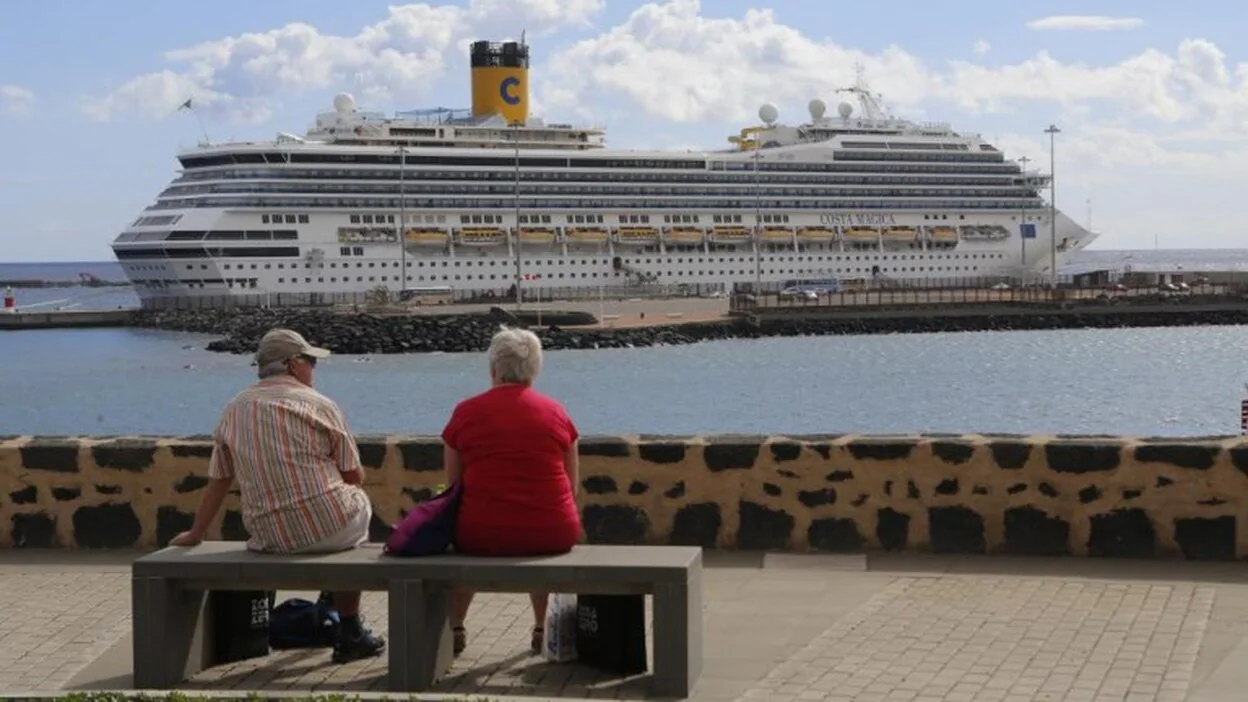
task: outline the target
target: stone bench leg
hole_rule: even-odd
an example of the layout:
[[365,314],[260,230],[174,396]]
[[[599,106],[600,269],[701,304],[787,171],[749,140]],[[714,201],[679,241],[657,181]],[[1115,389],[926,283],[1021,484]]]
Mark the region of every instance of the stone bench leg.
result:
[[452,637],[449,623],[451,592],[445,584],[416,580],[395,580],[390,583],[388,592],[389,632],[387,644],[388,654],[388,689],[393,692],[420,692],[428,690],[450,667],[453,661]]
[[702,573],[700,568],[690,569],[687,583],[665,583],[657,585],[653,597],[653,611],[654,693],[662,697],[686,698],[690,696],[702,670],[703,660]]
[[170,689],[211,665],[212,651],[203,616],[207,592],[177,589],[168,578],[132,577],[133,675],[134,689]]

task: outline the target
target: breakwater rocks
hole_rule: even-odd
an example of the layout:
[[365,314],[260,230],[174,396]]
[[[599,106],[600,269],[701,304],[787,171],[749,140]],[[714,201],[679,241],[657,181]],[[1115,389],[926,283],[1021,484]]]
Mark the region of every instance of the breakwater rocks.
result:
[[[831,335],[1184,326],[1248,324],[1248,305],[1225,304],[1214,306],[1148,306],[1061,309],[987,308],[884,310],[863,309],[831,311],[814,308],[765,311],[756,317],[614,329],[570,329],[556,324],[535,330],[548,350],[578,350],[678,345],[718,340]],[[527,325],[500,309],[488,314],[424,316],[350,314],[290,308],[244,309],[141,311],[134,316],[134,326],[211,334],[223,337],[208,344],[208,350],[233,353],[252,353],[264,331],[279,326],[294,329],[315,343],[340,354],[374,354],[484,351],[500,323]],[[586,322],[579,313],[567,313],[565,322],[558,313],[544,317],[546,323]]]

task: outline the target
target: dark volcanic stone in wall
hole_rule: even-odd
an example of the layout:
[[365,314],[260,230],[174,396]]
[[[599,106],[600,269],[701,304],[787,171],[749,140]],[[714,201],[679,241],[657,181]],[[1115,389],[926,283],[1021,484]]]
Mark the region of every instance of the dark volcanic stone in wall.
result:
[[647,493],[650,486],[643,482],[634,480],[630,482],[628,489],[628,495],[639,495]]
[[669,541],[670,545],[700,546],[704,548],[714,548],[718,545],[719,534],[722,527],[722,516],[718,503],[704,502],[684,506],[675,515]]
[[439,441],[409,440],[401,440],[397,443],[405,471],[422,472],[429,472],[440,471],[444,468],[443,453],[443,444]]
[[405,495],[415,504],[422,503],[431,499],[435,496],[432,488],[422,488],[402,487],[401,494]]
[[1088,504],[1094,502],[1102,496],[1102,492],[1099,487],[1092,485],[1081,489],[1078,494],[1080,502],[1084,504]]
[[587,477],[582,481],[582,486],[588,494],[613,494],[619,491],[616,481],[610,476],[595,475]]
[[874,460],[887,461],[902,460],[910,457],[917,443],[912,439],[854,439],[846,444],[846,448],[855,460]]
[[841,482],[855,479],[853,471],[843,470],[836,470],[829,473],[825,476],[825,480],[829,482]]
[[370,437],[366,439],[357,439],[357,447],[359,451],[361,464],[366,468],[375,469],[379,469],[383,466],[387,453],[388,447],[384,438]]
[[952,506],[954,507],[929,507],[930,540],[932,551],[936,553],[983,553],[986,549],[983,519],[979,514],[966,507]]
[[1029,458],[1032,450],[1032,445],[1024,442],[994,441],[989,444],[989,448],[996,466],[1004,470],[1017,470],[1022,468]]
[[837,491],[831,488],[826,488],[822,489],[809,491],[799,491],[798,496],[799,502],[808,508],[813,509],[825,505],[835,504],[837,497]]
[[37,470],[66,473],[75,473],[79,471],[78,459],[79,453],[79,444],[74,440],[37,438],[20,447],[19,452],[23,468],[30,470]]
[[221,531],[222,539],[228,541],[247,541],[250,536],[244,525],[241,513],[234,510],[227,510],[222,518],[221,527]]
[[816,550],[830,552],[856,552],[861,550],[864,542],[855,520],[848,518],[826,518],[812,521],[808,529],[807,536],[810,546]]
[[885,551],[891,551],[904,550],[908,544],[908,530],[911,516],[888,508],[884,508],[877,511],[876,537]]
[[1029,506],[1006,509],[1004,516],[1005,553],[1020,555],[1060,556],[1069,554],[1069,537],[1070,525],[1062,519],[1050,517],[1043,511]]
[[958,494],[960,488],[959,481],[955,478],[943,479],[936,487],[934,491],[938,494],[943,495],[954,495]]
[[956,441],[936,441],[931,444],[933,455],[946,463],[957,465],[968,461],[974,456],[975,446],[971,442],[962,440]]
[[138,545],[142,531],[140,522],[130,503],[115,503],[109,502],[98,505],[78,507],[72,517],[74,541],[80,548],[102,548],[107,549],[130,548]]
[[764,483],[762,486],[764,492],[770,496],[777,497],[781,495],[783,491],[779,486],[771,483]]
[[713,439],[704,448],[704,459],[706,467],[712,472],[721,472],[729,470],[747,470],[753,468],[759,454],[760,443],[756,440],[733,438]]
[[649,517],[643,509],[622,505],[589,505],[583,508],[582,517],[583,527],[590,543],[599,544],[635,545],[644,543],[650,527]]
[[1237,555],[1236,532],[1236,516],[1222,516],[1213,518],[1183,518],[1175,519],[1175,540],[1187,560],[1236,560]]
[[55,518],[43,512],[12,515],[11,539],[16,548],[58,548],[62,546],[57,530],[57,522]]
[[95,487],[96,492],[102,495],[116,495],[122,493],[122,487],[118,485],[101,485],[97,484]]
[[1080,474],[1094,472],[1108,472],[1117,469],[1120,464],[1123,447],[1118,443],[1108,444],[1050,442],[1045,445],[1046,460],[1050,470],[1061,473]]
[[197,491],[207,486],[210,481],[208,477],[195,474],[188,474],[174,485],[175,492],[181,494],[185,494]]
[[686,486],[684,481],[679,481],[663,493],[665,497],[671,499],[677,499],[684,496],[686,492]]
[[81,488],[73,486],[67,487],[53,487],[51,490],[53,497],[56,501],[62,502],[75,500],[81,496]]
[[578,456],[585,457],[626,458],[631,456],[630,443],[618,437],[607,437],[595,436],[581,439],[578,445]]
[[774,462],[787,462],[796,460],[801,456],[802,445],[798,443],[790,441],[783,441],[770,443],[770,449]]
[[1233,466],[1242,473],[1248,476],[1248,447],[1244,447],[1240,446],[1229,449],[1230,458]]
[[96,465],[101,468],[120,470],[131,472],[142,472],[150,468],[153,464],[157,445],[154,440],[146,439],[118,439],[113,441],[96,445],[91,448],[93,458]]
[[170,445],[170,450],[173,457],[180,458],[202,458],[206,459],[211,457],[213,450],[213,443],[208,443],[197,442],[195,443],[175,443]]
[[371,543],[383,543],[387,541],[393,531],[393,526],[384,521],[374,510],[369,523],[369,534],[368,541]]
[[158,547],[162,548],[168,545],[169,541],[180,533],[190,529],[194,522],[194,514],[181,511],[173,506],[160,506],[157,512],[156,543]]
[[639,457],[643,461],[656,464],[671,464],[678,463],[684,460],[687,452],[687,445],[682,442],[647,442],[638,444]]
[[33,504],[38,501],[38,488],[34,485],[30,485],[26,487],[9,493],[9,498],[12,503],[16,505]]
[[748,550],[777,550],[789,548],[791,541],[791,537],[795,524],[795,517],[782,510],[773,510],[755,503],[742,500],[739,504],[739,524],[737,538],[737,548]]
[[1144,444],[1136,447],[1134,454],[1136,462],[1159,463],[1166,463],[1189,469],[1200,470],[1207,470],[1212,467],[1221,451],[1221,447],[1214,445],[1168,444]]
[[1132,558],[1150,558],[1155,555],[1156,539],[1155,529],[1146,511],[1142,509],[1117,509],[1110,512],[1091,516],[1091,529],[1087,545],[1089,555],[1094,556]]

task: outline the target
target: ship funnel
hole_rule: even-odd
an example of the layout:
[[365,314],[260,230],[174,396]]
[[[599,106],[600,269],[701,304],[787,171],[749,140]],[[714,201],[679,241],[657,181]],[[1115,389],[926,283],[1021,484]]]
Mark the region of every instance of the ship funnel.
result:
[[494,43],[487,41],[477,41],[472,44],[470,58],[472,90],[472,110],[474,117],[484,118],[494,115],[501,115],[508,124],[526,123],[528,115],[529,92],[528,73],[530,60],[528,46],[523,42]]

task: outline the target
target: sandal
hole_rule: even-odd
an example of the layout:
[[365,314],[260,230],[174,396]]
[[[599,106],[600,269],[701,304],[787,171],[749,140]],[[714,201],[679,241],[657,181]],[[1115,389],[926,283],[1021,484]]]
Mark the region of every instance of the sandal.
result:
[[532,631],[531,638],[531,649],[534,654],[538,654],[542,652],[543,645],[544,631],[543,627],[535,626]]
[[453,656],[457,657],[462,654],[466,647],[466,631],[464,627],[452,627],[453,641]]

